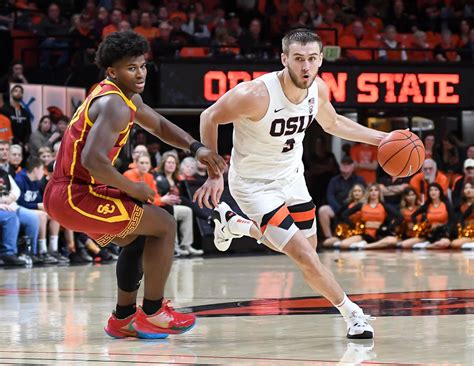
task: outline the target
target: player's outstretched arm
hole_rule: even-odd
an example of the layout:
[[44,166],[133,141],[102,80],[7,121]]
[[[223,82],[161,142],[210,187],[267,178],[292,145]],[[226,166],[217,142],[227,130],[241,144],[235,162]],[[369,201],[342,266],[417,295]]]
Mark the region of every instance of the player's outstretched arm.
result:
[[137,123],[152,134],[158,137],[169,145],[185,150],[191,150],[196,156],[196,158],[207,166],[210,175],[217,176],[223,172],[226,164],[223,158],[219,156],[215,150],[202,146],[189,134],[155,111],[143,102],[140,96],[136,95],[132,100],[137,107],[136,116]]
[[119,95],[111,94],[97,99],[92,105],[89,110],[89,116],[94,123],[90,130],[83,150],[81,156],[81,163],[90,173],[96,180],[102,183],[119,189],[132,197],[144,202],[154,198],[154,193],[148,186],[130,181],[122,175],[111,165],[108,154],[115,144],[121,131],[127,127],[130,117],[130,110]]
[[[200,129],[201,141],[212,150],[217,152],[218,148],[218,125],[238,122],[240,119],[245,118],[256,121],[260,119],[265,115],[269,101],[268,91],[262,82],[258,81],[251,81],[239,84],[225,94],[214,104],[202,112],[200,119]],[[221,175],[218,177],[209,177],[202,187],[195,192],[193,199],[201,208],[204,205],[209,208],[213,206],[217,206],[223,191],[223,179]],[[210,197],[212,204],[209,201]]]
[[316,118],[318,122],[326,132],[341,138],[352,141],[363,142],[369,144],[378,146],[381,140],[386,137],[387,133],[365,127],[341,115],[337,114],[329,99],[329,91],[327,86],[321,78],[317,77],[316,81],[318,85],[319,104],[318,111]]

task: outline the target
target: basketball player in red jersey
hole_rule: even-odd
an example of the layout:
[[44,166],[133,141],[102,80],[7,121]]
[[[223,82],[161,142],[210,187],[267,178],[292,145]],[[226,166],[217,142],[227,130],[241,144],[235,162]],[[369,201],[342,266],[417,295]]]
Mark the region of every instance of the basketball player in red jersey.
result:
[[[172,264],[176,226],[173,217],[164,210],[149,203],[154,199],[155,192],[144,183],[132,182],[114,169],[113,163],[127,140],[134,121],[151,133],[172,146],[192,151],[198,160],[207,165],[209,174],[216,176],[224,170],[225,163],[222,158],[196,141],[188,134],[157,113],[143,102],[139,94],[143,91],[147,72],[144,54],[148,51],[148,43],[143,37],[133,32],[119,32],[109,35],[99,46],[96,57],[96,63],[106,70],[107,77],[89,94],[70,121],[59,150],[52,180],[47,185],[44,198],[44,206],[50,216],[64,226],[75,231],[86,233],[100,245],[105,246],[112,242],[123,247],[117,262],[118,299],[116,308],[104,330],[112,337],[164,338],[171,334],[180,334],[192,328],[195,322],[195,316],[174,311],[163,298],[165,285]],[[136,302],[138,287],[144,273],[144,304],[137,309]]]
[[[218,125],[233,123],[234,130],[233,147],[229,175],[229,187],[233,197],[245,214],[258,225],[236,215],[223,202],[218,208],[219,217],[216,221],[215,244],[221,250],[227,249],[233,237],[249,235],[270,247],[289,256],[300,269],[311,288],[325,297],[341,312],[347,325],[347,337],[352,338],[373,338],[373,331],[360,307],[348,298],[331,273],[320,261],[315,249],[317,245],[315,208],[305,184],[302,160],[304,130],[312,123],[319,123],[325,131],[342,138],[377,145],[388,134],[364,127],[336,113],[329,99],[329,90],[324,81],[317,76],[323,57],[321,40],[314,32],[304,29],[297,29],[289,32],[283,37],[281,59],[284,70],[264,75],[252,81],[241,83],[226,93],[214,104],[201,114],[201,137],[203,142],[216,152]],[[217,207],[223,188],[223,177],[210,177],[194,196],[198,204],[213,205]]]

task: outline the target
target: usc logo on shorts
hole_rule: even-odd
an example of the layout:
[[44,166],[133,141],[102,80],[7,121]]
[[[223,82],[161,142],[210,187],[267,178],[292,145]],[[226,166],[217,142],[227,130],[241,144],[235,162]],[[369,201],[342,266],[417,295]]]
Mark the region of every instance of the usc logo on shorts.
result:
[[115,211],[116,206],[112,204],[106,204],[102,205],[102,204],[98,206],[97,211],[99,213],[104,215],[111,214]]

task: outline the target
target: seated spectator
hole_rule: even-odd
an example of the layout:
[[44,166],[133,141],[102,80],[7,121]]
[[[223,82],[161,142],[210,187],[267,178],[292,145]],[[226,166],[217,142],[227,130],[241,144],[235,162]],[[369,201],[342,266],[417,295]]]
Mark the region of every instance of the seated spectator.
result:
[[11,145],[10,147],[9,164],[15,169],[15,173],[19,173],[22,169],[21,164],[23,160],[23,150],[21,146],[19,145]]
[[331,179],[328,185],[327,192],[327,199],[328,205],[321,206],[319,209],[319,223],[323,233],[324,239],[334,238],[331,228],[331,220],[335,218],[336,213],[340,210],[354,185],[357,184],[365,186],[364,179],[354,173],[354,162],[350,157],[346,156],[341,160],[341,164],[339,166],[340,174],[332,178]]
[[449,180],[446,175],[439,171],[438,171],[436,162],[431,159],[426,159],[423,164],[421,171],[413,176],[410,180],[410,184],[415,190],[420,198],[422,205],[426,200],[428,195],[427,189],[429,184],[434,183],[439,184],[442,188],[443,193],[446,197],[449,186]]
[[462,188],[462,199],[460,205],[456,207],[457,218],[456,223],[457,225],[456,236],[451,243],[451,248],[458,249],[474,249],[474,183],[466,182]]
[[[48,8],[47,15],[39,24],[37,34],[43,39],[39,46],[41,50],[40,57],[40,68],[61,67],[66,65],[69,59],[69,45],[68,40],[64,37],[69,35],[69,26],[68,21],[61,16],[61,8],[55,3],[51,3]],[[59,52],[59,57],[54,66],[50,62],[52,51],[53,48],[56,52]]]
[[119,22],[118,31],[121,32],[132,30],[131,29],[131,24],[127,20],[123,20]]
[[180,165],[179,178],[181,181],[185,180],[190,181],[188,180],[193,180],[195,179],[195,175],[197,171],[197,162],[195,158],[190,156],[183,159]]
[[364,143],[355,143],[351,148],[351,157],[354,162],[355,166],[355,173],[363,178],[366,183],[372,183],[376,181],[376,174],[375,172],[378,166],[377,155],[377,147],[375,146]]
[[452,193],[451,195],[453,206],[458,208],[461,204],[461,200],[464,184],[470,183],[474,185],[474,158],[469,158],[464,161],[464,167],[463,174],[456,178],[452,186]]
[[[38,242],[39,248],[39,252],[42,256],[45,263],[54,263],[65,264],[69,263],[69,259],[59,253],[58,242],[60,225],[56,221],[49,219],[49,253],[46,246],[47,225],[48,223],[48,216],[44,210],[43,201],[43,195],[41,187],[41,180],[43,179],[45,166],[40,158],[34,157],[30,157],[26,164],[26,169],[17,174],[15,180],[20,190],[20,196],[17,204],[30,210],[35,210],[40,222],[39,227],[39,237]],[[68,242],[68,246],[74,246],[74,243]],[[70,234],[68,240],[73,240]]]
[[464,47],[466,44],[470,42],[470,35],[472,27],[471,26],[468,20],[464,19],[460,21],[459,31],[460,29],[459,35],[460,39],[459,44],[460,47]]
[[157,174],[155,178],[157,186],[158,192],[162,197],[170,193],[181,198],[180,202],[173,205],[174,215],[175,218],[178,223],[178,228],[175,249],[175,253],[178,255],[202,255],[203,251],[192,248],[193,240],[193,212],[191,208],[182,204],[180,204],[183,198],[183,194],[180,190],[180,182],[178,179],[179,161],[173,152],[167,152],[163,154],[162,160],[159,165]]
[[133,169],[137,168],[137,164],[138,158],[142,155],[149,155],[149,153],[147,147],[144,145],[139,144],[134,147],[132,154],[132,161],[128,166],[129,169]]
[[198,14],[196,12],[196,6],[192,4],[188,9],[187,20],[182,26],[182,30],[192,37],[199,44],[206,44],[209,40],[211,36],[210,32],[203,18],[198,18]]
[[336,21],[336,12],[331,8],[327,8],[324,14],[323,21],[318,28],[333,28],[335,31],[316,29],[317,33],[321,38],[323,45],[337,45],[336,39],[338,39],[342,36],[344,28],[342,24]]
[[134,31],[139,34],[146,38],[147,40],[151,42],[151,41],[159,36],[159,29],[153,26],[152,23],[151,16],[150,12],[146,11],[145,11],[141,13],[140,18],[140,25],[134,28]]
[[403,48],[403,45],[397,41],[397,32],[395,26],[389,24],[385,29],[384,34],[382,38],[379,53],[379,59],[383,60],[396,61],[407,61],[407,55],[405,50],[399,50],[399,48]]
[[243,30],[240,24],[240,19],[237,15],[237,14],[232,12],[228,14],[226,26],[229,35],[236,39],[237,39],[242,35],[243,31]]
[[402,0],[395,0],[392,4],[388,11],[388,13],[385,19],[385,24],[393,24],[396,28],[398,32],[403,33],[410,33],[412,30],[413,22],[415,17],[407,12],[405,8],[404,1]]
[[38,156],[42,162],[45,168],[53,161],[53,155],[51,149],[47,146],[42,146],[38,151]]
[[430,46],[427,41],[426,37],[426,33],[422,31],[416,31],[413,35],[413,41],[407,45],[408,50],[407,53],[407,57],[408,61],[422,62],[423,61],[433,61],[433,53]]
[[358,233],[341,241],[340,248],[345,249],[353,248],[360,249],[382,249],[396,246],[398,239],[390,229],[394,226],[393,222],[397,220],[399,224],[404,219],[399,211],[394,209],[389,205],[384,204],[382,194],[378,184],[372,183],[367,187],[368,195],[367,202],[357,204],[344,212],[342,216],[345,220],[349,221],[349,216],[354,214],[359,210],[361,213],[360,219],[363,224],[362,233]]
[[446,29],[441,34],[442,39],[440,43],[435,46],[434,52],[434,56],[437,61],[445,62],[452,61],[450,62],[456,61],[460,61],[460,56],[456,50],[458,45],[454,41],[451,31]]
[[391,176],[387,173],[379,166],[376,171],[377,175],[376,181],[379,185],[384,198],[385,203],[390,205],[396,209],[400,207],[401,198],[403,193],[405,189],[409,187],[410,177],[395,177]]
[[171,39],[171,33],[173,28],[171,26],[168,22],[162,22],[159,26],[160,35],[153,40],[151,47],[154,58],[161,57],[171,57],[175,56],[176,52],[180,47]]
[[[365,203],[366,199],[365,188],[363,185],[355,183],[352,188],[345,203],[335,214],[335,221],[336,227],[334,231],[335,236],[325,239],[322,244],[325,247],[331,247],[336,248],[340,246],[341,241],[353,235],[354,230],[358,229],[362,223],[361,218],[361,212],[359,211],[351,215],[346,215],[346,211],[360,203]],[[344,222],[343,218],[344,216],[348,218],[350,222]]]
[[0,139],[0,170],[2,170],[7,173],[13,177],[15,177],[16,173],[16,167],[10,164],[10,143],[7,141],[1,141]]
[[[349,34],[349,32],[342,36],[339,42],[339,46],[344,49],[344,57],[348,59],[367,60],[371,60],[375,59],[375,50],[378,46],[377,40],[376,42],[369,36],[365,34],[364,26],[361,21],[357,20],[352,23],[352,30]],[[370,48],[374,50],[357,50],[357,48]]]
[[472,30],[471,28],[469,35],[470,35],[468,41],[464,45],[459,51],[462,61],[465,61],[474,62],[474,27]]
[[373,38],[382,32],[384,28],[383,20],[377,15],[377,9],[374,5],[369,3],[365,6],[364,11],[364,26],[365,32]]
[[428,186],[428,196],[426,202],[417,210],[412,215],[412,223],[416,223],[419,215],[422,215],[421,221],[418,226],[413,228],[415,232],[415,237],[404,240],[401,244],[402,248],[407,249],[411,248],[418,249],[445,249],[450,247],[450,237],[452,226],[455,220],[454,213],[451,205],[443,192],[443,188],[437,183],[430,183]]
[[[168,206],[172,206],[181,202],[180,197],[169,192],[163,196],[158,193],[154,177],[150,172],[151,168],[151,161],[149,155],[142,153],[136,159],[136,167],[128,170],[123,175],[133,182],[143,182],[153,189],[155,193],[155,197],[153,203],[155,205],[164,207]],[[173,215],[173,210],[167,209]],[[139,147],[144,145],[138,145]]]
[[223,27],[217,27],[215,33],[215,38],[210,45],[212,46],[211,53],[212,57],[227,58],[233,58],[237,55],[239,55],[241,50],[237,41],[234,37],[229,34],[227,28]]
[[40,120],[38,124],[38,129],[31,134],[29,142],[30,154],[34,156],[38,156],[38,151],[41,147],[46,146],[51,149],[54,143],[61,137],[59,132],[57,131],[53,133],[52,130],[52,123],[51,119],[48,115],[44,115]]
[[251,20],[248,28],[242,35],[239,39],[238,42],[242,51],[242,54],[251,59],[267,59],[269,56],[269,52],[268,47],[270,44],[265,38],[262,32],[262,25],[260,20],[256,18]]
[[111,11],[111,12],[109,16],[109,20],[108,25],[107,25],[103,28],[101,36],[103,40],[104,39],[110,34],[114,32],[117,32],[119,28],[119,24],[122,19],[122,10],[116,8]]

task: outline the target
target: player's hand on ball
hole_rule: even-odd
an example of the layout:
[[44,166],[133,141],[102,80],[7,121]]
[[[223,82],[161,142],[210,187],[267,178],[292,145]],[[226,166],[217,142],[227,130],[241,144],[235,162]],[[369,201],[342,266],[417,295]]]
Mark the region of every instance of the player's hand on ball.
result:
[[134,188],[132,192],[128,193],[131,197],[136,199],[142,202],[153,202],[155,194],[155,193],[152,188],[151,188],[146,184],[142,182],[139,182],[134,184]]
[[197,151],[195,155],[196,159],[207,166],[209,176],[212,178],[216,178],[224,172],[226,165],[225,160],[219,155],[213,151],[205,147],[200,147]]
[[[209,177],[203,185],[194,193],[193,197],[193,201],[198,203],[199,207],[203,209],[203,205],[211,209],[218,206],[222,193],[224,189],[224,185],[223,176],[220,174],[217,178],[213,178]],[[209,197],[212,200],[209,203]]]

